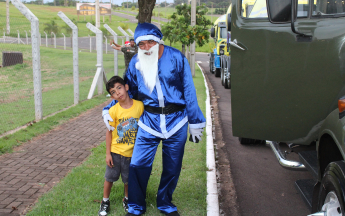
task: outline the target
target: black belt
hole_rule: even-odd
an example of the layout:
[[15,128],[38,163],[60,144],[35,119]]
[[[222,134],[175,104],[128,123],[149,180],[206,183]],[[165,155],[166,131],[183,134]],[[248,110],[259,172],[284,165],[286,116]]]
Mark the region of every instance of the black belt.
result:
[[183,111],[185,107],[185,105],[180,105],[170,104],[165,107],[160,107],[144,106],[144,109],[149,112],[151,113],[158,114],[169,114],[180,111]]

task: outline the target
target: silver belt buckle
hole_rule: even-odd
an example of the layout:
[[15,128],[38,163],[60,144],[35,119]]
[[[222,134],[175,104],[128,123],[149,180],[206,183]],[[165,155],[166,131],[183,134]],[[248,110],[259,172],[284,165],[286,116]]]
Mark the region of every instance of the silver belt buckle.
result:
[[162,114],[164,114],[164,108],[166,107],[160,107],[162,108],[161,113]]

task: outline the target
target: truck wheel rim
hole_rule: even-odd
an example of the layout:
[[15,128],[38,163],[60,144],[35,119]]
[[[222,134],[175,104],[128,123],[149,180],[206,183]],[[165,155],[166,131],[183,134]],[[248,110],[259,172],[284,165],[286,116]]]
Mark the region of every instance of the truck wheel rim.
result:
[[322,211],[326,213],[325,215],[330,216],[341,216],[342,214],[341,207],[338,199],[337,196],[334,191],[330,191],[327,195],[325,199],[324,204],[322,207]]

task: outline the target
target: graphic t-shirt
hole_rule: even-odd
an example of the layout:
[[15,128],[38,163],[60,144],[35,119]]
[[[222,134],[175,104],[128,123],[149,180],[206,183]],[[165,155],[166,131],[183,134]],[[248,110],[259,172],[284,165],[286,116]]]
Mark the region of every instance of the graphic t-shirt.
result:
[[127,157],[132,157],[133,150],[135,142],[138,126],[139,119],[142,114],[144,110],[144,106],[142,102],[133,99],[133,104],[131,108],[127,109],[122,108],[119,103],[118,103],[109,109],[109,114],[114,121],[108,123],[116,129],[112,133],[111,152]]

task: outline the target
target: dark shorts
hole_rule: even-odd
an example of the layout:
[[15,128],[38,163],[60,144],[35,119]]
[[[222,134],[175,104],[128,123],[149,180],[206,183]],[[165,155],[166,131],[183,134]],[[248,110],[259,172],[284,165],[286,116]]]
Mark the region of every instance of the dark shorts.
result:
[[114,182],[118,180],[121,174],[122,181],[124,184],[128,184],[129,166],[131,161],[131,157],[126,157],[119,154],[113,153],[111,153],[113,161],[114,167],[110,168],[110,167],[106,165],[105,180],[109,182]]

